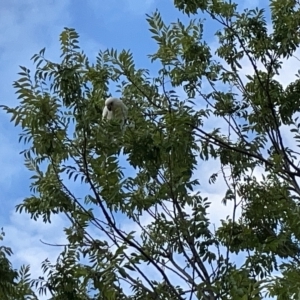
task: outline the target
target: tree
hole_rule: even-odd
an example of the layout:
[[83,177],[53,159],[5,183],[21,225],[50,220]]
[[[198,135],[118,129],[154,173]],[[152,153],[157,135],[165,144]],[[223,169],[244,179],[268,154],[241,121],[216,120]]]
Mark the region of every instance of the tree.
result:
[[[31,188],[33,194],[16,207],[19,212],[26,211],[35,219],[42,217],[48,223],[54,214],[64,214],[70,225],[65,231],[68,242],[55,264],[46,260],[42,266],[44,276],[31,282],[43,293],[49,292],[54,299],[262,299],[271,296],[281,299],[300,299],[299,242],[300,234],[299,201],[300,191],[298,183],[300,172],[298,165],[299,124],[298,120],[300,80],[296,78],[285,88],[277,78],[284,61],[292,58],[299,45],[299,3],[295,1],[270,1],[272,32],[268,31],[264,8],[240,11],[232,1],[197,1],[175,0],[175,6],[188,15],[200,12],[216,22],[220,28],[216,33],[219,43],[215,55],[203,39],[204,21],[191,19],[187,26],[180,21],[166,25],[158,11],[146,17],[159,50],[148,57],[162,65],[156,78],[150,78],[148,70],[136,68],[131,52],[110,50],[99,52],[94,65],[78,47],[78,35],[74,29],[66,28],[60,36],[62,54],[60,63],[49,61],[45,56],[45,48],[32,57],[36,67],[33,77],[27,67],[21,67],[20,78],[14,83],[20,103],[16,108],[3,107],[23,130],[20,139],[28,145],[24,153],[27,168],[33,172]],[[210,205],[209,199],[202,197],[200,183],[209,179],[213,185],[220,176],[229,188],[224,193],[223,203],[233,202],[233,211],[216,230],[212,229],[207,211]],[[112,81],[118,83],[118,90],[129,109],[130,126],[120,133],[118,121],[104,122],[100,118],[104,101],[109,95],[109,85]],[[193,174],[198,167],[198,158],[204,161],[220,161],[220,173],[195,178]],[[74,180],[88,191],[82,202],[69,187],[69,180]],[[129,165],[135,169],[134,176],[123,173],[124,161],[119,159],[124,154]],[[209,131],[207,126],[213,118],[227,125]],[[293,147],[288,147],[284,136],[289,130],[293,135]],[[251,73],[243,75],[243,64],[250,63]],[[187,99],[177,96],[178,87],[183,87]],[[244,261],[240,265],[235,262],[234,252]],[[252,172],[261,171],[263,180],[257,179]],[[124,221],[127,229],[119,226]]]

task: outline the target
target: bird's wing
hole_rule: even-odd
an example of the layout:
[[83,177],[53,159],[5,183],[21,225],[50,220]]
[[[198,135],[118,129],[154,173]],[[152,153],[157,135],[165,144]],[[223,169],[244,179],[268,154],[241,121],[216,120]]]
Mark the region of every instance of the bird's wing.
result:
[[108,111],[107,109],[108,114],[107,112],[107,119],[110,120],[112,119],[114,115],[113,111]]
[[127,119],[128,113],[128,109],[126,105],[124,103],[123,110],[123,115],[124,119]]
[[106,106],[105,105],[102,113],[102,118],[104,119],[107,115],[109,111],[108,110]]

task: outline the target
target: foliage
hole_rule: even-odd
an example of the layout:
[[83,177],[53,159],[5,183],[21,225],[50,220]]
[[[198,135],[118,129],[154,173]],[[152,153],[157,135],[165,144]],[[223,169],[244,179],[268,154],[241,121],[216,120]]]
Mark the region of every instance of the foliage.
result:
[[[4,295],[12,293],[14,280],[16,278],[16,274],[14,270],[13,270],[10,262],[7,257],[11,255],[12,253],[11,249],[7,247],[1,245],[0,250],[0,276],[1,280],[0,285],[0,293],[1,297],[4,297]],[[4,234],[4,233],[1,228],[0,240],[3,240]]]
[[[186,14],[199,14],[211,18],[219,28],[216,33],[219,44],[215,54],[203,38],[206,21],[193,19],[186,25],[179,20],[167,26],[158,11],[146,17],[159,50],[148,58],[161,64],[156,78],[150,78],[148,70],[137,68],[130,51],[107,50],[99,53],[95,63],[91,63],[78,46],[78,35],[74,29],[65,28],[60,37],[62,55],[60,63],[49,61],[45,56],[45,48],[32,57],[36,69],[32,77],[29,68],[21,67],[20,78],[14,84],[20,103],[16,108],[3,107],[12,117],[11,121],[23,129],[20,138],[28,147],[23,151],[27,168],[33,172],[31,188],[33,194],[16,207],[19,212],[26,211],[35,219],[42,217],[45,222],[50,222],[53,214],[64,214],[70,225],[65,230],[68,243],[54,264],[47,260],[42,264],[43,276],[31,281],[32,288],[37,288],[40,294],[49,293],[53,299],[261,299],[271,296],[279,299],[300,299],[299,248],[300,231],[298,178],[300,174],[299,161],[299,82],[298,75],[286,88],[278,79],[284,60],[292,58],[299,45],[299,3],[295,1],[270,0],[272,31],[268,30],[264,9],[241,10],[231,1],[175,0],[175,6]],[[221,204],[233,206],[232,212],[215,231],[208,214],[210,203],[201,190],[200,182],[223,180],[227,187]],[[129,124],[124,133],[120,132],[117,122],[103,122],[100,116],[111,83],[115,83],[130,111]],[[199,165],[206,161],[220,164],[220,173],[202,174]],[[86,195],[83,202],[70,185],[73,179]],[[292,148],[285,138],[289,131],[294,135]],[[211,129],[211,123],[222,124]],[[258,173],[262,173],[262,180],[258,180]],[[179,96],[180,87],[184,93]]]
[[[0,298],[4,300],[21,300],[25,299],[32,300],[38,299],[30,286],[31,279],[30,278],[30,270],[29,266],[21,266],[19,271],[13,269],[12,265],[8,258],[10,256],[13,254],[11,248],[2,245],[0,248]],[[1,228],[0,237],[1,242],[4,238],[5,234]]]

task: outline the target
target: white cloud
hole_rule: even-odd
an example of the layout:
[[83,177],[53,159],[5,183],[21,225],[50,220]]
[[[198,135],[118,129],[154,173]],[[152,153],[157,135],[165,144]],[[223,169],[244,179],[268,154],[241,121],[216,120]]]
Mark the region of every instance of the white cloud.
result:
[[[59,53],[58,40],[59,35],[62,30],[70,21],[70,17],[68,7],[70,0],[61,1],[57,0],[47,1],[30,0],[25,2],[15,0],[11,1],[5,1],[1,4],[0,17],[0,29],[1,33],[0,38],[0,67],[2,71],[0,79],[0,94],[1,104],[6,103],[13,105],[15,102],[14,91],[12,88],[12,82],[17,79],[17,72],[20,72],[19,65],[23,65],[30,66],[31,64],[29,60],[33,55],[46,46],[49,53]],[[52,49],[53,41],[56,46]]]
[[142,1],[138,0],[123,0],[121,4],[119,0],[112,0],[106,3],[100,1],[94,0],[87,0],[88,5],[92,7],[97,15],[105,15],[106,17],[104,21],[111,23],[124,18],[124,13],[128,12],[132,15],[139,16],[144,16],[150,9],[154,7],[155,0],[146,0]]
[[142,1],[138,0],[127,0],[124,2],[127,2],[127,7],[128,11],[130,11],[135,14],[145,14],[153,5],[155,1],[156,0],[146,0]]
[[12,149],[17,150],[16,143],[12,142],[5,133],[4,127],[0,122],[0,162],[1,166],[0,179],[0,185],[5,183],[5,188],[11,188],[13,181],[13,176],[19,172],[24,169],[23,162],[22,158],[18,155],[18,151],[12,151]]
[[0,49],[6,54],[2,58],[6,58],[6,56],[15,57],[15,55],[22,56],[24,55],[24,51],[31,53],[33,47],[38,44],[46,42],[49,44],[54,38],[57,39],[57,30],[61,31],[62,26],[69,22],[70,19],[68,11],[69,0],[63,1],[56,0],[48,1],[43,0],[41,1],[34,0],[23,2],[15,0],[13,1],[6,1],[4,5],[1,6],[0,17],[1,18],[0,29],[2,33],[0,37]]
[[[17,102],[14,90],[12,86],[13,81],[18,78],[17,72],[20,72],[19,65],[31,66],[29,59],[38,51],[45,46],[49,49],[51,54],[59,53],[58,40],[59,33],[70,19],[68,10],[69,0],[63,1],[56,0],[48,1],[44,0],[40,1],[36,0],[22,1],[13,0],[11,1],[5,1],[1,4],[0,17],[0,29],[1,33],[0,38],[0,68],[2,71],[0,75],[0,104],[4,104],[10,106],[14,106]],[[9,188],[13,180],[16,182],[16,176],[24,176],[25,170],[23,163],[23,158],[19,153],[22,147],[21,145],[17,145],[19,128],[13,130],[13,125],[8,123],[12,115],[5,115],[1,108],[0,115],[0,161],[1,167],[0,182],[5,188]],[[53,41],[57,45],[53,48]]]
[[[4,71],[0,83],[0,96],[7,103],[12,101],[12,92],[11,83],[16,77],[18,70],[17,65],[22,64],[28,65],[29,58],[42,47],[47,46],[47,55],[55,56],[59,53],[58,40],[58,35],[70,20],[70,16],[68,12],[68,7],[72,2],[68,0],[62,1],[58,0],[46,1],[31,0],[24,2],[17,0],[3,2],[0,12],[1,21],[0,26],[1,33],[0,38],[0,66]],[[9,225],[5,226],[6,237],[3,244],[11,246],[14,252],[13,261],[19,264],[30,264],[33,277],[41,275],[40,263],[48,257],[53,263],[62,248],[43,245],[40,240],[50,243],[64,244],[65,239],[62,229],[65,223],[62,217],[54,216],[52,224],[44,224],[41,220],[35,221],[31,220],[27,214],[11,213]],[[225,182],[220,177],[215,184],[209,185],[208,178],[212,173],[221,171],[219,161],[210,160],[206,162],[200,161],[195,176],[199,178],[203,197],[207,196],[212,204],[209,210],[212,224],[220,225],[220,219],[224,219],[228,215],[232,215],[233,206],[231,202],[225,207],[221,202],[226,190]],[[11,133],[4,130],[0,123],[0,146],[1,167],[0,182],[9,183],[14,175],[24,168],[15,146],[11,141]],[[114,0],[107,6],[96,0],[89,0],[88,3],[96,9],[101,10],[101,14],[106,15],[110,22],[117,18],[126,20],[123,14],[125,10],[134,15],[143,15],[153,7],[154,0],[124,0],[120,9],[120,1]],[[291,60],[284,64],[279,80],[285,85],[294,79],[298,64]],[[98,43],[92,40],[88,40],[83,47],[92,58],[98,51]],[[225,128],[223,123],[212,117],[208,123],[206,129],[217,127]],[[140,231],[136,224],[120,222],[122,229]],[[253,72],[251,65],[245,61],[242,72],[248,74]],[[142,224],[147,225],[151,219],[148,215],[144,217]],[[256,176],[261,177],[260,170],[256,170]],[[12,138],[17,140],[17,136]]]
[[[10,214],[9,224],[3,225],[5,236],[3,243],[6,246],[11,247],[13,253],[11,260],[14,268],[18,268],[22,265],[30,265],[31,278],[36,280],[39,276],[43,276],[41,268],[41,263],[48,258],[51,263],[55,263],[58,255],[62,250],[61,246],[44,245],[42,242],[57,245],[62,245],[66,244],[66,239],[64,235],[63,228],[66,224],[66,222],[61,215],[56,215],[51,218],[52,224],[46,224],[40,219],[36,221],[32,220],[28,214],[24,213],[17,213],[13,210]],[[39,297],[39,299],[47,299],[47,297]]]
[[[61,31],[70,21],[68,6],[71,2],[67,0],[63,1],[57,0],[47,1],[30,0],[26,1],[11,0],[1,3],[0,18],[0,67],[2,71],[0,75],[0,103],[12,106],[16,104],[12,82],[17,79],[18,65],[30,66],[29,59],[45,45],[51,54],[59,53],[58,38]],[[48,257],[54,262],[61,248],[43,245],[40,240],[51,243],[62,243],[64,240],[62,228],[63,220],[59,217],[55,216],[51,225],[38,221],[30,220],[29,214],[1,211],[1,225],[4,229],[6,235],[3,244],[12,248],[14,254],[11,258],[14,267],[24,264],[30,264],[33,277],[41,276],[41,262]],[[17,131],[8,123],[10,116],[4,116],[5,112],[0,111],[0,163],[1,167],[0,186],[6,189],[14,187],[20,190],[29,188],[23,185],[28,183],[22,157],[19,153],[21,146],[17,145],[18,138]],[[2,194],[1,201],[4,207],[9,207],[2,201],[12,198],[8,195]]]
[[295,52],[294,57],[287,59],[283,60],[282,68],[280,71],[280,75],[276,76],[279,81],[284,87],[284,88],[289,84],[297,79],[296,75],[300,69],[300,60],[299,62],[300,56],[300,49],[299,49]]

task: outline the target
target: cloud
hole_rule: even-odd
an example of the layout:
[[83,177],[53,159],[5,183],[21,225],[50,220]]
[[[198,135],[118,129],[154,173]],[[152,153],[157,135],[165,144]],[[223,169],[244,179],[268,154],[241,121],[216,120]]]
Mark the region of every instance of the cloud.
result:
[[[14,255],[10,258],[15,268],[23,264],[30,264],[33,277],[41,276],[41,262],[47,258],[55,261],[60,248],[43,245],[40,240],[51,243],[64,241],[62,228],[63,220],[59,217],[55,216],[51,225],[44,224],[41,220],[35,221],[30,219],[29,215],[16,213],[12,207],[16,201],[14,197],[17,189],[19,196],[28,192],[28,174],[23,164],[23,158],[19,153],[23,145],[17,145],[19,129],[15,129],[9,122],[10,117],[0,110],[0,163],[1,167],[0,184],[2,193],[0,199],[2,208],[1,213],[1,227],[3,226],[6,235],[3,244],[12,248]],[[0,67],[1,71],[0,78],[0,104],[13,106],[17,103],[12,86],[12,82],[17,79],[18,65],[24,65],[28,66],[30,57],[46,45],[51,55],[59,54],[58,39],[59,33],[71,20],[68,8],[71,1],[49,0],[32,0],[24,1],[12,0],[1,3],[0,18]],[[52,234],[59,231],[60,234]]]
[[[0,26],[1,33],[0,38],[0,68],[3,69],[0,84],[0,101],[13,106],[16,101],[11,84],[17,77],[18,65],[28,65],[29,59],[32,55],[45,46],[47,47],[46,55],[52,57],[59,57],[58,36],[64,27],[69,25],[72,20],[72,9],[70,0],[61,1],[57,0],[29,0],[25,2],[17,0],[3,2],[0,12],[1,21]],[[34,221],[25,213],[19,214],[11,211],[7,220],[3,223],[6,234],[4,244],[12,247],[15,254],[12,258],[13,264],[30,264],[33,277],[38,277],[41,273],[40,264],[47,257],[54,263],[61,248],[48,246],[41,243],[40,240],[50,243],[64,244],[65,240],[63,229],[65,222],[62,216],[54,216],[52,224],[45,224],[40,220]],[[7,129],[7,118],[3,118],[0,111],[0,151],[1,167],[0,182],[1,186],[12,188],[12,182],[20,190],[29,182],[15,179],[23,176],[25,172],[22,162],[22,156],[18,155],[19,150],[16,145],[17,135],[11,128]],[[198,169],[195,175],[200,181],[201,197],[207,197],[211,203],[209,210],[211,222],[218,226],[221,219],[225,219],[227,215],[232,215],[233,206],[231,201],[226,206],[221,202],[226,190],[226,186],[220,175],[216,184],[208,185],[208,178],[212,173],[220,171],[220,161],[211,159],[206,162],[199,160]],[[119,0],[112,0],[108,5],[96,0],[88,0],[87,5],[93,8],[95,18],[100,15],[109,26],[116,20],[124,23],[130,19],[130,22],[135,22],[133,16],[140,17],[154,7],[154,0],[124,0],[121,5]],[[297,67],[296,61],[291,60],[284,63],[279,80],[285,85],[294,80]],[[102,46],[92,36],[88,41],[82,33],[80,43],[92,60]],[[136,230],[139,234],[140,228],[132,222],[127,222],[121,217],[119,221],[121,229]],[[223,122],[215,118],[210,118],[205,129],[209,130],[214,127],[220,127],[225,128]],[[242,72],[248,74],[253,72],[251,65],[245,61]],[[147,214],[142,221],[142,226],[150,223],[151,219]],[[71,184],[72,191],[81,188],[79,184]],[[116,35],[120,34],[118,23],[113,29]],[[131,43],[135,43],[138,38],[133,35]],[[96,29],[92,26],[87,29],[94,33]],[[257,177],[261,176],[261,170],[256,170]],[[183,97],[181,88],[178,93]],[[77,26],[80,20],[76,20],[75,25]],[[215,42],[212,46],[218,46]],[[97,235],[96,229],[93,233]],[[293,143],[292,139],[288,140]]]
[[23,2],[15,0],[11,1],[7,1],[1,6],[0,17],[1,18],[0,29],[2,33],[0,37],[0,44],[1,54],[5,56],[3,57],[16,55],[23,56],[24,52],[31,52],[33,47],[37,44],[44,43],[50,44],[55,36],[57,40],[57,29],[61,30],[61,27],[70,21],[68,10],[69,0],[63,1],[56,0],[50,1],[43,0],[41,1],[34,0]]
[[155,1],[156,0],[146,0],[142,1],[138,0],[127,0],[124,2],[127,2],[127,10],[133,13],[138,15],[141,14],[145,14],[153,5]]
[[[62,1],[56,0],[48,1],[44,0],[40,1],[36,0],[21,1],[13,0],[11,1],[5,1],[1,4],[0,17],[0,29],[1,33],[0,38],[0,67],[1,71],[0,78],[0,103],[11,107],[16,105],[17,101],[12,84],[18,77],[17,73],[20,72],[19,65],[31,66],[29,59],[45,45],[52,56],[59,56],[58,37],[62,29],[70,20],[70,16],[68,8],[70,0]],[[1,168],[0,183],[2,190],[6,191],[11,187],[12,181],[19,190],[29,190],[22,187],[29,182],[23,178],[28,178],[26,171],[23,165],[23,156],[18,154],[24,147],[18,144],[18,135],[20,128],[13,128],[13,124],[9,124],[10,115],[7,115],[1,108],[0,113],[0,160]],[[7,195],[1,194],[1,200],[10,199],[12,195]]]
[[57,0],[47,1],[30,0],[25,2],[13,0],[7,1],[1,4],[0,17],[0,29],[1,33],[0,38],[0,69],[2,70],[0,79],[0,93],[1,105],[3,102],[12,104],[15,103],[14,91],[12,88],[12,82],[17,79],[17,74],[20,70],[18,65],[29,65],[29,59],[42,48],[46,46],[49,52],[58,54],[60,48],[56,47],[52,50],[53,41],[57,42],[60,33],[64,26],[70,22],[70,16],[68,8],[70,0],[62,1]]
[[[8,224],[3,225],[5,233],[4,245],[11,247],[13,254],[11,258],[14,268],[18,268],[22,265],[30,265],[31,278],[36,280],[39,276],[43,276],[41,268],[41,263],[48,258],[50,262],[55,263],[58,256],[62,249],[62,246],[51,246],[43,244],[42,242],[61,245],[66,243],[66,239],[64,235],[63,229],[66,225],[66,222],[61,215],[56,215],[51,218],[52,224],[46,224],[40,219],[36,221],[32,220],[28,214],[22,213],[22,214],[11,211]],[[42,297],[38,299],[45,299],[48,297]]]
[[142,1],[138,0],[125,0],[121,3],[117,0],[112,0],[106,3],[106,4],[100,1],[94,0],[88,0],[87,2],[89,6],[93,7],[95,9],[95,13],[100,14],[105,14],[107,18],[107,21],[112,21],[120,18],[124,19],[124,12],[127,12],[133,15],[138,16],[144,15],[154,6],[155,0],[146,0]]
[[[1,163],[0,182],[1,187],[3,182],[3,188],[7,189],[12,187],[13,180],[13,176],[19,172],[24,169],[23,164],[23,159],[19,156],[17,151],[12,151],[12,149],[17,149],[16,144],[11,140],[9,138],[5,133],[5,128],[0,122],[0,159]],[[5,122],[9,120],[5,118]]]
[[[48,259],[51,263],[55,264],[58,256],[63,249],[61,246],[55,246],[55,244],[61,245],[66,244],[66,240],[63,235],[62,227],[63,223],[62,218],[56,216],[52,218],[53,224],[51,225],[42,223],[41,221],[36,221],[30,220],[28,215],[23,214],[16,217],[21,220],[26,222],[22,224],[18,223],[17,224],[12,220],[13,226],[6,227],[6,235],[5,244],[11,247],[14,253],[11,259],[15,268],[21,265],[29,265],[30,269],[31,279],[37,279],[41,276],[44,276],[41,268],[41,264],[44,260]],[[49,299],[49,294],[46,296],[39,295],[40,300]],[[54,244],[54,246],[45,245],[40,241],[47,242],[50,244]],[[38,290],[32,289],[38,294]]]

